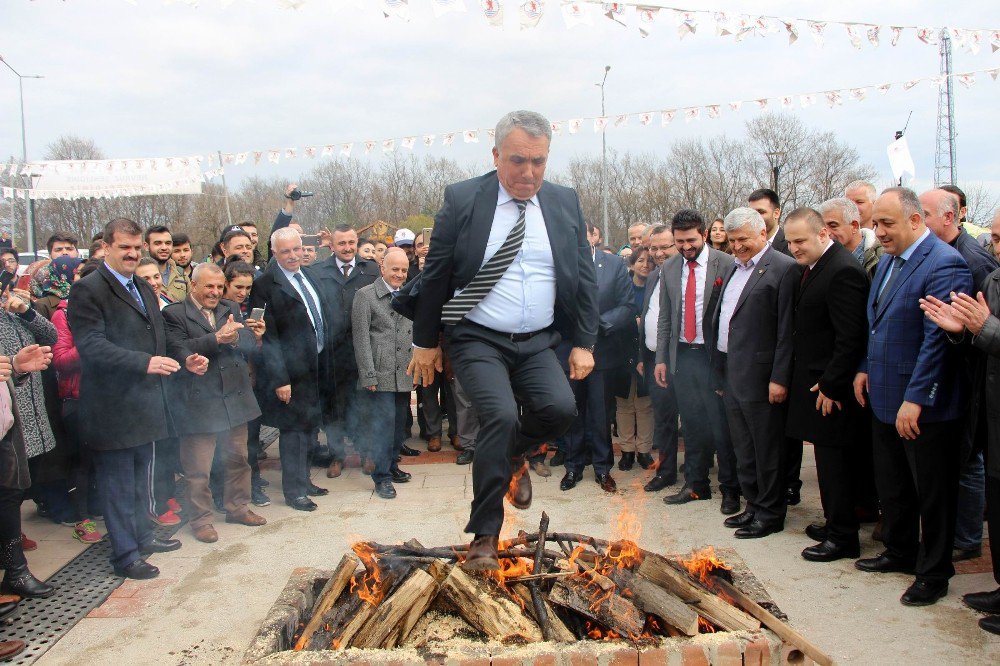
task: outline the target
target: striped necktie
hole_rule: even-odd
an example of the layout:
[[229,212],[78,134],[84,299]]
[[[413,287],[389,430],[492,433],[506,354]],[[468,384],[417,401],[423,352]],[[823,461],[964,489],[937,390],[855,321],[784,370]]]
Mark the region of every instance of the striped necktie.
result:
[[493,256],[481,267],[477,273],[461,292],[446,303],[443,308],[441,322],[446,325],[458,324],[493,288],[507,270],[520,250],[525,236],[526,225],[525,221],[527,200],[514,200],[518,208],[518,219],[504,242]]

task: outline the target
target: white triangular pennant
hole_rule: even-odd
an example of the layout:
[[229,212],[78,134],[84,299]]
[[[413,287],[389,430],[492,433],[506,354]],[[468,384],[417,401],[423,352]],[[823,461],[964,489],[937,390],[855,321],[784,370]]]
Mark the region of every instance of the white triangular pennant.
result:
[[536,28],[544,12],[544,4],[539,0],[526,0],[519,5],[519,21],[521,30],[527,30]]
[[729,102],[729,106],[732,111],[736,112],[740,110],[742,106],[743,101],[732,101],[734,102]]
[[810,34],[817,45],[822,47],[824,44],[824,38],[823,33],[826,26],[826,22],[807,21]]
[[504,16],[503,11],[502,0],[480,0],[480,5],[484,16],[489,26],[502,29]]
[[652,121],[653,117],[653,113],[649,112],[644,112],[639,114],[639,120],[641,125],[646,126],[650,125]]
[[890,42],[892,46],[896,46],[898,43],[904,28],[897,26],[891,26],[892,36]]
[[867,88],[862,87],[858,88],[851,88],[850,93],[851,98],[857,101],[862,101],[866,98],[867,94]]
[[562,134],[562,122],[560,121],[550,122],[550,124],[553,135],[558,136]]
[[463,141],[466,143],[479,143],[478,130],[471,129],[469,130],[464,130],[462,134],[463,134]]
[[842,95],[840,91],[830,91],[824,94],[830,107],[842,104]]
[[353,147],[353,143],[343,143],[340,148],[340,155],[344,157],[350,157]]
[[711,119],[718,119],[721,115],[721,105],[709,105],[704,108],[706,108],[707,116]]
[[881,27],[876,25],[868,28],[867,32],[867,36],[870,43],[875,47],[879,47],[879,36]]
[[887,83],[877,86],[877,90],[882,94],[884,95],[888,92],[891,87],[891,83]]
[[938,30],[931,28],[917,28],[917,38],[924,43],[931,45],[938,45]]
[[582,127],[583,118],[577,119],[568,119],[568,130],[570,134],[575,134],[579,132]]
[[652,7],[641,6],[635,8],[640,34],[644,38],[652,34],[660,8],[658,7]]
[[624,3],[602,3],[602,9],[604,16],[623,27],[628,27],[628,21],[626,11],[628,6]]
[[589,4],[567,0],[561,1],[561,11],[565,24],[567,28],[572,28],[579,25],[592,25],[593,21],[591,16]]
[[383,153],[390,153],[395,151],[395,140],[391,138],[382,140],[381,145]]
[[849,24],[845,24],[845,29],[849,38],[849,40],[854,48],[861,49],[862,45],[861,37],[858,32],[858,28],[856,24],[847,23]]
[[447,146],[451,146],[454,142],[455,136],[455,132],[447,132],[442,137],[442,145]]
[[435,140],[435,135],[431,134],[427,134],[422,137],[423,144],[427,147],[432,146]]
[[685,122],[690,122],[690,121],[699,119],[700,115],[700,107],[689,107],[684,110],[684,114]]
[[600,132],[604,130],[608,124],[609,120],[609,117],[598,117],[594,119],[594,132]]
[[378,142],[371,140],[364,141],[365,149],[365,155],[369,155],[376,146]]
[[409,150],[413,150],[415,144],[416,138],[415,136],[408,136],[410,137],[405,137],[401,140],[401,144],[403,148],[405,148]]
[[329,157],[333,155],[334,149],[334,145],[325,145],[321,152],[321,157]]
[[817,103],[816,94],[804,94],[800,96],[800,104],[803,108],[807,108],[816,104]]
[[976,81],[974,73],[970,73],[966,74],[962,74],[957,77],[960,83],[962,83],[966,88],[970,88],[974,85]]
[[270,150],[268,153],[268,161],[276,164],[279,163],[280,157],[280,150]]
[[621,114],[615,116],[613,124],[613,128],[618,128],[625,127],[628,123],[629,114]]
[[793,19],[781,19],[788,35],[788,42],[790,46],[798,40],[798,29]]
[[679,21],[677,30],[679,39],[682,39],[689,34],[695,34],[697,29],[697,21],[690,12],[677,12]]
[[676,114],[676,110],[665,110],[661,112],[661,126],[666,126],[670,124]]
[[410,19],[410,14],[408,0],[380,0],[381,10],[385,18],[394,18],[408,22]]

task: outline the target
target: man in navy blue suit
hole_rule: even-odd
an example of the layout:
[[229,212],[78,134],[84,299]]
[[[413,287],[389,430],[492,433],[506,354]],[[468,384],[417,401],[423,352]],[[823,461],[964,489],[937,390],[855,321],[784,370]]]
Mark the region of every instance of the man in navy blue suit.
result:
[[923,315],[919,300],[928,295],[945,300],[951,292],[972,293],[972,275],[961,255],[927,229],[921,204],[913,190],[893,187],[885,190],[875,203],[873,218],[884,253],[876,271],[868,301],[869,341],[867,355],[854,382],[855,398],[864,406],[866,391],[872,407],[875,476],[884,515],[882,538],[887,549],[877,557],[857,560],[855,566],[862,571],[916,573],[915,581],[900,598],[903,604],[916,606],[933,604],[947,593],[949,579],[954,573],[951,554],[955,525],[960,452],[954,441],[964,410],[965,387],[962,381],[957,347],[948,343],[945,333]]

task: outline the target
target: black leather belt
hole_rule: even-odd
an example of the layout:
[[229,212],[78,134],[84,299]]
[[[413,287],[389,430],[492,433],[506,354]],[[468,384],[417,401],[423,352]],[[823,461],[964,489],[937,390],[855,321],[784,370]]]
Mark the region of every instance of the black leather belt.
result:
[[466,319],[461,322],[481,329],[510,340],[513,342],[522,342],[530,339],[546,330],[545,328],[537,331],[526,333],[514,333],[500,332],[472,321]]
[[703,344],[678,343],[677,350],[694,351],[702,351],[707,347]]

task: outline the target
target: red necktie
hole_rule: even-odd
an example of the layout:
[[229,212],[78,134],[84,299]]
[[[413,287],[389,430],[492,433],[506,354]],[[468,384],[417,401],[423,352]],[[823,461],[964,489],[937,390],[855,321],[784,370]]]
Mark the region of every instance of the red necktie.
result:
[[804,285],[811,271],[811,268],[807,266],[803,271],[800,280],[800,287]]
[[695,267],[697,263],[694,259],[688,262],[689,271],[685,289],[684,302],[685,302],[684,323],[684,334],[685,338],[688,343],[693,343],[697,336],[696,313],[696,288]]

